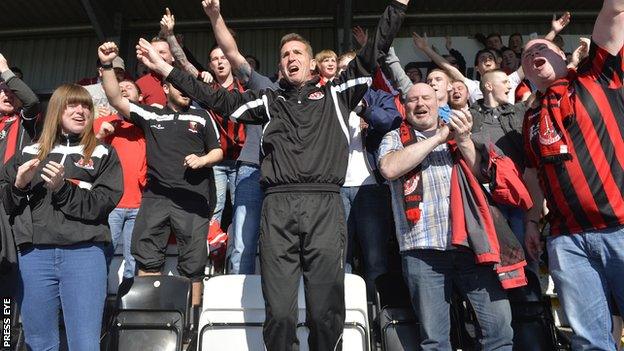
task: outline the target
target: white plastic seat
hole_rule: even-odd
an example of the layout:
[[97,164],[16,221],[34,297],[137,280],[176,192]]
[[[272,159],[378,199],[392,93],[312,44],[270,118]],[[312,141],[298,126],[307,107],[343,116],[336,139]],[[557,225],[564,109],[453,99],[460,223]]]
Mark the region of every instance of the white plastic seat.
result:
[[[227,275],[210,278],[204,281],[204,301],[200,318],[198,351],[265,351],[262,335],[262,325],[265,318],[264,303],[259,275]],[[366,296],[366,287],[363,279],[356,275],[346,274],[345,279],[345,306],[346,310],[345,327],[343,337],[343,350],[355,351],[362,350],[370,350],[369,339],[369,331]],[[300,326],[297,330],[297,335],[300,341],[300,351],[308,351],[307,339],[308,331],[304,325],[305,321],[305,300],[303,286],[303,279],[299,284],[298,303],[298,322]]]

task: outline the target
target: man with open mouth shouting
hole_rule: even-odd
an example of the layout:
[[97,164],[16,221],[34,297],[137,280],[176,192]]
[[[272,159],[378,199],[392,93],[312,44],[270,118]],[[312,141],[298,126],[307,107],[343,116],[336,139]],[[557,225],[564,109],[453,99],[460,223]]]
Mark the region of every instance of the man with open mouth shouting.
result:
[[[261,167],[261,181],[266,195],[262,211],[260,242],[263,293],[266,304],[266,320],[264,326],[264,340],[268,350],[295,350],[299,348],[296,334],[297,316],[296,302],[299,279],[303,272],[307,305],[307,322],[310,332],[308,341],[311,350],[340,350],[345,313],[344,300],[344,245],[346,230],[340,187],[344,182],[348,159],[349,138],[347,125],[349,113],[360,102],[372,80],[370,76],[378,57],[386,53],[400,26],[409,0],[394,0],[386,9],[380,20],[374,39],[368,43],[338,78],[322,86],[318,77],[312,79],[310,71],[313,67],[312,50],[308,41],[295,33],[283,37],[280,53],[280,69],[284,77],[278,90],[248,91],[244,93],[222,89],[214,91],[188,74],[165,63],[147,41],[140,39],[136,56],[147,66],[187,93],[193,99],[234,120],[264,125],[261,147],[264,154]],[[214,9],[214,16],[220,17],[219,2],[215,0],[205,0],[203,6]]]

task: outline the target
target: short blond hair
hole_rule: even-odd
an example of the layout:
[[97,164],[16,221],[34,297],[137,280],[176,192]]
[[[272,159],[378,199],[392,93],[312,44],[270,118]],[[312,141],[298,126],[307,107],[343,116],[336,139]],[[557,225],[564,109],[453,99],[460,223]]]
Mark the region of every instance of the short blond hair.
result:
[[326,59],[332,58],[332,57],[337,60],[337,56],[335,52],[329,49],[326,49],[321,51],[315,55],[315,61],[318,63],[320,63]]
[[308,53],[311,59],[313,56],[313,50],[311,45],[310,42],[300,35],[296,33],[288,33],[282,37],[280,44],[280,50],[287,43],[292,41],[296,41],[300,42],[304,44]]

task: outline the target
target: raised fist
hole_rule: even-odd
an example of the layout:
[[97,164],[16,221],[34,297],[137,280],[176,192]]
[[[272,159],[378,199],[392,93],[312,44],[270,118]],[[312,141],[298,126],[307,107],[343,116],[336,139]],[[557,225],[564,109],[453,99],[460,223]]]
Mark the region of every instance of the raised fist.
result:
[[217,17],[220,13],[220,1],[218,0],[203,0],[202,2],[202,6],[204,10],[204,11],[209,18]]
[[114,59],[118,56],[119,51],[117,45],[113,42],[104,42],[98,49],[98,55],[99,59],[102,64],[111,64]]

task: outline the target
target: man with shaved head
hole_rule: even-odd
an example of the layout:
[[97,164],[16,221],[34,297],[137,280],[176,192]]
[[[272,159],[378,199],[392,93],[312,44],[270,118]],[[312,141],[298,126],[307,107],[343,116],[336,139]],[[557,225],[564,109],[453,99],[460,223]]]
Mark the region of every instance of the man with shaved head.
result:
[[[456,158],[463,159],[474,175],[478,179],[480,159],[470,135],[472,117],[468,111],[452,110],[448,124],[441,122],[435,90],[427,84],[417,83],[407,91],[405,103],[406,119],[400,128],[386,134],[379,148],[379,165],[382,175],[391,181],[392,204],[398,241],[400,246],[404,276],[410,292],[411,301],[419,322],[421,341],[420,350],[451,350],[449,309],[451,290],[455,287],[469,299],[476,312],[480,328],[479,341],[483,350],[512,350],[511,312],[508,301],[492,266],[475,263],[474,253],[468,249],[453,247],[451,243],[451,213],[450,202],[452,169]],[[451,143],[457,147],[452,152]]]
[[526,216],[526,244],[530,254],[537,258],[540,250],[539,222],[541,217],[542,199],[546,199],[549,211],[547,218],[551,228],[547,243],[549,268],[565,313],[575,334],[572,339],[572,350],[616,350],[616,341],[611,337],[613,304],[609,302],[612,296],[620,311],[624,311],[624,203],[624,109],[623,88],[624,0],[605,0],[595,23],[589,57],[579,65],[577,71],[567,71],[564,54],[554,43],[544,40],[533,40],[528,42],[522,55],[522,66],[527,78],[539,89],[538,98],[526,115],[523,135],[529,175],[528,185],[534,199],[534,207]]

